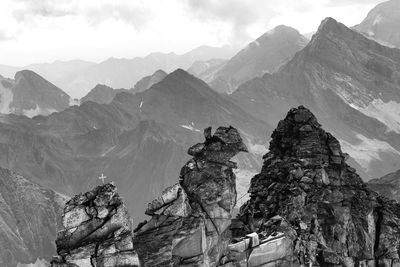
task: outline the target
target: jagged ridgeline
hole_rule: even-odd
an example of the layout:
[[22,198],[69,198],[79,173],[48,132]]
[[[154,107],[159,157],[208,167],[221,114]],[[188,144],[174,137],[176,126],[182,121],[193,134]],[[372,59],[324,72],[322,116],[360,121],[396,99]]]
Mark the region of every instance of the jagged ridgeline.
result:
[[243,266],[375,266],[400,267],[400,205],[381,196],[368,188],[353,168],[346,164],[347,154],[343,153],[337,139],[322,129],[315,116],[307,109],[301,106],[289,111],[285,119],[280,121],[272,136],[269,151],[265,156],[261,172],[252,178],[249,190],[250,198],[241,208],[236,220],[231,217],[237,198],[235,177],[233,170],[237,164],[229,160],[238,153],[248,151],[239,133],[234,127],[219,127],[213,135],[210,128],[204,129],[205,142],[192,146],[187,153],[194,157],[183,166],[178,183],[164,190],[161,196],[150,203],[145,213],[152,218],[140,224],[132,231],[129,216],[113,184],[107,184],[72,199],[64,209],[64,229],[58,234],[57,243],[58,256],[52,262],[52,267],[115,266],[222,266],[228,267]]

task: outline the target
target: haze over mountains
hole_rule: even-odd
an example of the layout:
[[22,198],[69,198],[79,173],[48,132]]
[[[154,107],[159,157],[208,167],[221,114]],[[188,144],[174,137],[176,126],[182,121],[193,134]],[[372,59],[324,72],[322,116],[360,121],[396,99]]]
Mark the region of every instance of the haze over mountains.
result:
[[390,1],[384,2],[376,6],[360,24],[355,26],[355,29],[366,34],[368,36],[386,45],[395,47],[400,48],[400,33],[398,29],[400,22],[400,0],[392,0]]
[[[251,153],[239,155],[238,186],[239,196],[246,193],[250,175],[259,172],[261,159],[269,140],[265,139],[292,106],[304,105],[317,115],[321,123],[341,141],[343,151],[350,155],[349,164],[358,170],[365,181],[400,169],[400,50],[383,45],[389,43],[395,46],[400,25],[396,11],[398,0],[392,0],[375,8],[362,23],[353,30],[331,18],[325,19],[310,42],[294,28],[280,26],[266,33],[236,54],[228,48],[201,47],[183,55],[155,53],[143,58],[125,59],[110,59],[98,64],[82,61],[62,62],[31,66],[35,72],[0,65],[0,74],[7,77],[18,71],[14,79],[0,78],[0,114],[0,145],[0,167],[17,172],[25,177],[22,184],[28,183],[34,190],[33,204],[42,198],[41,194],[59,196],[55,191],[69,196],[89,189],[99,182],[97,178],[102,172],[117,185],[136,224],[141,219],[147,203],[179,178],[179,169],[187,160],[186,148],[201,139],[203,129],[209,126],[231,125],[238,129]],[[49,254],[25,244],[25,236],[21,241],[16,230],[8,224],[0,227],[0,242],[15,242],[15,251],[24,251],[2,265],[14,267],[16,262],[36,261],[35,254],[48,260]],[[400,189],[397,173],[371,182],[371,187],[395,198]],[[0,220],[8,220],[19,207],[9,208],[9,203],[0,200]],[[44,196],[44,208],[55,212],[56,208],[49,206]],[[80,105],[72,101],[70,96],[81,97]],[[384,18],[377,23],[372,23],[380,14]],[[53,229],[46,237],[54,239]],[[28,230],[36,226],[24,225]],[[372,30],[374,35],[366,36]]]
[[210,86],[219,92],[227,93],[231,93],[242,83],[250,79],[264,74],[273,72],[286,61],[293,57],[295,53],[299,51],[306,46],[308,40],[293,28],[281,25],[262,35],[243,49],[214,72],[209,74],[199,76],[211,85]]
[[133,87],[135,83],[145,76],[150,75],[160,69],[170,72],[178,68],[188,69],[195,61],[208,60],[214,58],[229,58],[236,52],[235,48],[228,46],[218,47],[202,46],[181,55],[173,53],[153,53],[144,57],[138,57],[131,59],[124,59],[110,58],[98,64],[79,60],[69,61],[59,61],[49,64],[35,64],[23,67],[16,67],[0,65],[0,75],[7,77],[12,77],[17,70],[29,69],[36,72],[40,75],[45,76],[48,80],[61,88],[74,98],[80,98],[87,94],[89,90],[99,84],[103,84],[115,88],[124,88],[128,89]]

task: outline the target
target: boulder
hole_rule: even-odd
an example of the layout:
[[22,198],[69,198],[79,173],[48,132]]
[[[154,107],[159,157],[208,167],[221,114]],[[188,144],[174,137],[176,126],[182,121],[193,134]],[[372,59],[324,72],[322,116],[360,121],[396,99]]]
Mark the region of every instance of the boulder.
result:
[[99,267],[119,267],[139,266],[138,258],[136,253],[133,249],[131,220],[126,208],[118,194],[113,183],[109,183],[97,187],[91,191],[76,196],[66,203],[62,220],[63,222],[63,229],[58,232],[56,243],[58,255],[54,257],[51,263],[51,267],[90,267],[94,266]]

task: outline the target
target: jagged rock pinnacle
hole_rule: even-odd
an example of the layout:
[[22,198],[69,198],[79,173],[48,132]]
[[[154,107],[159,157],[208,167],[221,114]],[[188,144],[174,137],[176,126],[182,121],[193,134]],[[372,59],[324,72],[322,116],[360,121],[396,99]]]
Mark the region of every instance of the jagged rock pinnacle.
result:
[[[278,247],[274,250],[267,250],[273,246],[266,241],[263,249],[257,250],[256,255],[268,254],[270,264],[275,261],[287,266],[395,266],[399,264],[400,228],[400,205],[390,202],[367,188],[354,169],[345,163],[347,155],[342,152],[338,140],[322,129],[315,116],[307,109],[301,106],[289,111],[285,119],[279,122],[278,126],[271,136],[270,151],[264,157],[264,162],[261,172],[251,179],[250,200],[241,207],[240,218],[244,229],[236,229],[234,234],[238,237],[256,231],[261,239],[277,235],[283,240],[280,244],[286,244],[286,248]],[[250,256],[248,267],[255,263],[262,264],[258,259]],[[252,251],[246,251],[250,255]]]
[[164,190],[161,196],[149,204],[146,214],[153,216],[150,221],[140,224],[135,231],[134,245],[137,250],[141,264],[149,266],[218,266],[230,240],[230,233],[231,213],[236,203],[236,192],[235,175],[231,169],[237,165],[229,160],[239,152],[247,150],[237,130],[232,127],[219,127],[212,136],[211,128],[205,129],[204,134],[206,141],[190,147],[188,153],[194,157],[181,169],[180,182]]

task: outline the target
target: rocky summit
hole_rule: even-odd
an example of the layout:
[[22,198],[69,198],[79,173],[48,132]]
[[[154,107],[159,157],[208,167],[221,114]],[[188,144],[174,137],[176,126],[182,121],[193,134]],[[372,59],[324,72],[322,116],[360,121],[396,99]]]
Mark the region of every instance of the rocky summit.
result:
[[125,207],[122,200],[116,192],[116,188],[112,182],[98,187],[93,190],[76,196],[66,203],[62,219],[63,221],[63,229],[58,233],[56,243],[58,256],[54,256],[51,267],[81,267],[92,266],[101,267],[122,266],[126,267],[135,266],[139,266],[137,256],[133,249],[131,220]]
[[278,126],[272,135],[269,151],[264,157],[263,169],[251,181],[249,201],[242,206],[237,220],[232,225],[234,237],[225,259],[233,266],[400,266],[400,205],[384,198],[368,188],[353,168],[346,164],[347,154],[343,153],[337,139],[322,129],[315,116],[307,109],[301,106],[289,111],[285,119],[279,122]]
[[220,260],[224,254],[231,239],[231,213],[237,200],[235,175],[232,170],[237,166],[230,159],[241,151],[248,151],[237,130],[232,127],[219,127],[212,136],[211,127],[204,130],[205,142],[189,147],[188,154],[194,157],[186,163],[181,170],[179,183],[167,188],[160,197],[151,202],[145,213],[151,216],[150,220],[140,224],[135,231],[134,246],[137,251],[142,266],[219,266]]

